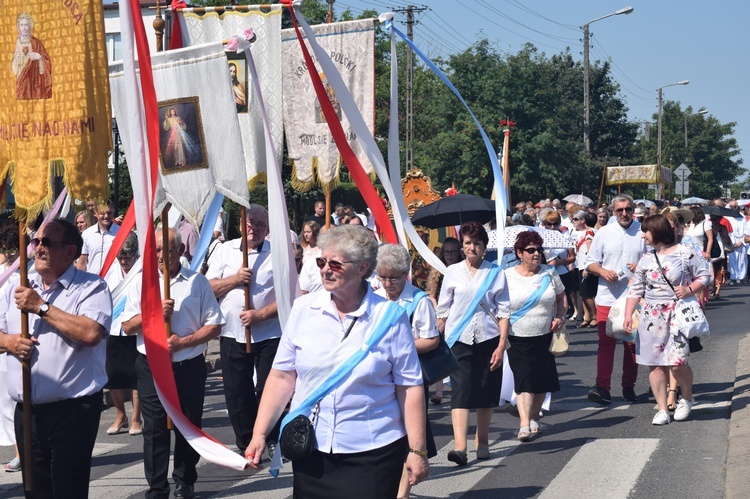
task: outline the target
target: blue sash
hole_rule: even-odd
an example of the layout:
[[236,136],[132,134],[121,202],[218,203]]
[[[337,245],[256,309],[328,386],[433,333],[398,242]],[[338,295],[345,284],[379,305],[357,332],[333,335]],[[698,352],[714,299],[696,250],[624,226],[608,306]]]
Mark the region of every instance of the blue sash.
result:
[[516,311],[511,313],[510,320],[511,325],[524,316],[529,310],[535,306],[552,281],[551,271],[549,269],[542,278],[539,286],[527,299],[521,307]]
[[489,273],[479,287],[464,315],[454,329],[446,339],[447,344],[452,347],[461,335],[475,314],[481,300],[490,288],[494,281],[497,277],[501,270],[500,267],[496,265],[492,265],[488,271]]
[[[343,363],[320,385],[311,392],[297,407],[293,409],[282,419],[280,433],[289,422],[299,415],[311,412],[315,405],[323,398],[338,386],[369,353],[373,346],[379,342],[404,313],[404,309],[394,302],[389,302],[373,332],[369,336],[362,347],[358,349]],[[274,468],[275,458],[269,471],[276,478],[281,466]],[[280,445],[273,457],[281,456]],[[281,465],[280,458],[278,464]]]
[[408,316],[410,320],[417,306],[422,299],[428,296],[427,293],[417,288],[416,288],[412,297],[412,301],[407,303],[403,308],[405,309]]

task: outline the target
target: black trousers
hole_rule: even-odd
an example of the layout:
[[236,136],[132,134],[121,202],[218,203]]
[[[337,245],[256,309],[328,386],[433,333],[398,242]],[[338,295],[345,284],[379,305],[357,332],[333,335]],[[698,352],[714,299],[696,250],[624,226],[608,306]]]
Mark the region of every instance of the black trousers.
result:
[[[170,488],[167,477],[168,473],[171,434],[167,427],[167,415],[157,395],[152,374],[145,355],[139,354],[136,365],[138,391],[143,419],[144,457],[144,469],[149,488],[145,494],[145,498],[169,498]],[[202,354],[185,361],[172,363],[180,404],[184,415],[200,429],[202,417],[207,374],[205,360]],[[199,454],[191,447],[175,426],[174,465],[172,477],[176,484],[193,485],[197,479],[196,466],[199,460]]]
[[[102,390],[91,395],[47,404],[32,406],[31,416],[33,468],[32,493],[26,493],[26,498],[43,499],[53,498],[86,499],[88,495],[92,455],[103,405]],[[24,484],[26,481],[26,475],[24,455],[25,450],[23,432],[23,404],[17,403],[14,418],[15,433],[20,455]]]
[[[279,343],[279,338],[270,339],[252,344],[252,352],[248,354],[244,343],[237,342],[234,338],[220,337],[220,351],[224,391],[228,413],[236,438],[236,445],[244,453],[252,437],[252,431],[255,423],[259,401],[274,359]],[[269,443],[278,441],[280,422],[277,422],[267,439]],[[257,373],[257,386],[253,381],[253,372]]]

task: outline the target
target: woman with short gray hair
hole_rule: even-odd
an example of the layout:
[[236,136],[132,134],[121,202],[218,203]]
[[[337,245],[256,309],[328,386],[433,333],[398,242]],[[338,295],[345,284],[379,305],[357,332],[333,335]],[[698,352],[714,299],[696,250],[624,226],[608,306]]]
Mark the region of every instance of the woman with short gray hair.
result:
[[355,225],[336,226],[336,230],[330,230],[321,236],[318,244],[323,252],[328,248],[334,248],[345,256],[347,260],[357,264],[368,263],[367,273],[363,276],[367,278],[371,276],[376,267],[378,252],[378,242],[362,227],[359,228]]

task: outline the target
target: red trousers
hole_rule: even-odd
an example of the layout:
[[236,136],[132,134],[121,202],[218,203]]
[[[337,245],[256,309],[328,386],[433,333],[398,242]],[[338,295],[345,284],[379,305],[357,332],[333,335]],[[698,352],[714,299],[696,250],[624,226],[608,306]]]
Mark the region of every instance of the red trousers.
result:
[[[596,386],[610,391],[611,387],[611,381],[614,364],[615,351],[617,340],[606,335],[606,323],[610,307],[596,305],[599,341],[598,346],[597,367]],[[635,344],[628,343],[623,341],[624,348],[623,355],[623,364],[622,387],[633,388],[636,382],[638,365],[636,364],[635,349]]]

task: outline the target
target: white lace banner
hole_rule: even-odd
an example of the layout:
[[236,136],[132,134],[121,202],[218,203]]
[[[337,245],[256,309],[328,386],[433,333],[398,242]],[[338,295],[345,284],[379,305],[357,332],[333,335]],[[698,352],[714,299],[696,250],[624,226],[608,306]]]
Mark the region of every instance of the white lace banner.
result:
[[[282,30],[283,71],[284,91],[283,108],[288,154],[293,166],[293,185],[300,190],[305,190],[317,183],[327,185],[338,180],[340,157],[322,112],[308,73],[294,29]],[[317,41],[328,54],[336,66],[372,134],[374,129],[374,20],[368,19],[311,26]],[[333,105],[337,112],[352,149],[367,173],[371,174],[373,168],[357,139],[325,75],[315,63]]]
[[[226,40],[233,36],[242,34],[246,28],[251,28],[257,37],[252,49],[273,141],[277,156],[277,161],[281,163],[283,132],[282,107],[281,34],[281,4],[276,4],[264,12],[258,9],[240,12],[236,11],[227,11],[223,13],[210,12],[200,15],[190,12],[184,12],[180,15],[183,29],[183,40],[186,45],[195,45]],[[252,98],[252,82],[245,57],[241,54],[229,54],[228,71],[234,71],[232,88],[244,146],[244,156],[248,183],[252,187],[259,181],[265,181],[266,152],[262,119],[259,106]]]

